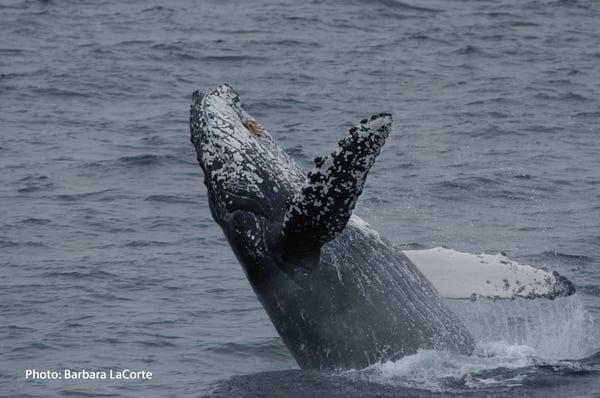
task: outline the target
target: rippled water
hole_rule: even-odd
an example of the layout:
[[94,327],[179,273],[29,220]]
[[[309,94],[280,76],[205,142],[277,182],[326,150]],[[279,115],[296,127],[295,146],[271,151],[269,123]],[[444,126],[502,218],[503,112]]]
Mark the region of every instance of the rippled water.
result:
[[[599,340],[573,331],[559,335],[584,351],[568,350],[555,359],[549,347],[563,344],[551,333],[535,332],[509,343],[482,342],[474,357],[457,358],[430,351],[362,371],[325,374],[298,370],[260,306],[210,214],[187,125],[191,91],[228,81],[240,92],[244,103],[302,166],[334,146],[350,125],[374,112],[391,111],[395,118],[393,134],[370,176],[357,212],[397,243],[415,248],[445,245],[469,253],[506,251],[510,257],[556,270],[573,280],[579,292],[573,303],[554,302],[543,322],[560,326],[581,302],[592,321],[600,319],[600,23],[600,4],[593,0],[414,1],[407,3],[392,0],[248,1],[32,1],[5,0],[0,5],[0,370],[0,393],[10,396],[246,396],[395,396],[399,395],[512,396],[599,396],[600,368],[598,358],[565,362],[567,355],[591,351]],[[25,368],[52,369],[146,369],[155,373],[152,382],[25,382]],[[506,319],[530,319],[518,301],[501,303]],[[510,338],[509,326],[494,334],[492,329],[478,331],[489,340]],[[499,307],[482,305],[462,314],[472,320]],[[545,342],[536,349],[526,344],[537,339]]]

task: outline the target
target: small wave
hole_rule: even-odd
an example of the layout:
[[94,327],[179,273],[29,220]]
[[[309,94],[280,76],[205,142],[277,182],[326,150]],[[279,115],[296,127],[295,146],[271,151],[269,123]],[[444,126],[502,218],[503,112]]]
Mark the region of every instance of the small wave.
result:
[[[296,39],[285,38],[281,39],[273,38],[275,39],[264,41],[266,40],[256,41],[256,44],[289,47],[296,47],[315,48],[322,47],[322,44],[316,41],[304,41]],[[314,76],[306,76],[314,80]]]
[[575,118],[596,118],[600,118],[600,111],[596,111],[594,112],[580,112],[574,115]]
[[594,100],[592,99],[576,93],[569,92],[569,93],[562,94],[555,96],[543,93],[538,93],[534,95],[534,98],[544,100],[560,101],[583,102],[590,102]]
[[174,347],[177,345],[169,341],[166,341],[162,339],[159,339],[155,341],[140,341],[136,342],[137,344],[145,347],[149,347],[153,348],[158,347]]
[[297,15],[283,15],[283,19],[290,21],[297,21],[306,22],[311,24],[315,24],[320,22],[319,18],[313,16],[313,17]]
[[22,49],[14,48],[0,48],[0,55],[5,55],[10,56],[21,55],[26,53],[26,51]]
[[149,45],[155,42],[152,40],[126,40],[124,41],[119,42],[115,45],[120,46],[130,46]]
[[71,89],[62,88],[54,87],[30,87],[36,97],[40,96],[59,97],[61,98],[74,97],[86,98],[91,97],[91,93],[84,91],[78,91]]
[[514,178],[519,179],[529,180],[533,178],[532,177],[530,174],[522,173],[524,174],[518,174],[514,176]]
[[554,4],[558,6],[570,7],[582,9],[590,9],[591,7],[587,4],[585,4],[577,0],[556,0]]
[[115,274],[109,272],[98,270],[94,270],[89,272],[71,271],[60,272],[54,271],[44,273],[44,277],[57,277],[64,278],[64,277],[76,279],[109,279],[117,277]]
[[111,398],[118,397],[124,395],[115,395],[114,393],[92,392],[81,390],[75,390],[63,389],[61,392],[61,396],[68,396],[66,397],[73,396],[79,398]]
[[481,176],[474,176],[472,177],[462,177],[454,179],[450,181],[444,181],[437,184],[439,186],[443,189],[449,188],[453,188],[470,189],[477,186],[494,186],[498,185],[503,182],[492,178]]
[[481,49],[476,46],[472,45],[467,45],[465,46],[460,48],[454,51],[455,53],[460,54],[468,55],[473,54],[484,53]]
[[469,177],[461,177],[450,180],[446,180],[434,183],[429,186],[432,193],[437,194],[444,197],[449,196],[453,196],[457,191],[466,192],[470,192],[474,189],[490,188],[498,186],[502,183],[501,182],[492,178],[481,176],[473,176]]
[[587,256],[583,255],[572,254],[564,253],[556,251],[545,251],[540,254],[535,258],[548,259],[559,260],[564,262],[575,263],[588,263],[593,262],[593,259]]
[[120,344],[124,343],[124,341],[115,337],[111,337],[113,336],[109,337],[105,337],[96,339],[93,341],[96,343],[115,344]]
[[162,202],[173,203],[197,203],[197,200],[180,196],[172,195],[162,195],[158,194],[156,195],[152,195],[148,196],[143,200],[150,201]]
[[491,18],[517,18],[520,16],[518,15],[513,13],[505,12],[501,12],[496,11],[492,12],[489,12],[477,13],[474,15],[484,15]]
[[500,104],[505,105],[503,104],[510,105],[518,105],[520,104],[516,101],[512,99],[501,97],[493,97],[495,98],[490,98],[481,100],[477,100],[466,103],[466,105],[472,106],[473,105],[491,105]]
[[539,25],[540,24],[532,22],[526,21],[510,21],[506,23],[506,24],[511,27],[538,27]]
[[0,73],[0,79],[6,79],[25,78],[33,76],[39,76],[44,74],[48,72],[48,68],[43,68],[28,70],[22,70],[14,71],[6,73]]
[[47,246],[44,243],[40,242],[29,241],[23,242],[18,242],[7,240],[0,240],[0,248],[22,247],[32,247],[43,248]]
[[29,344],[13,348],[10,352],[27,352],[29,351],[36,352],[40,350],[56,349],[56,347],[40,342],[31,342]]
[[99,302],[106,303],[114,301],[130,301],[133,299],[126,297],[117,295],[110,293],[93,293],[88,297],[94,299],[95,302]]
[[220,344],[209,347],[206,348],[206,351],[229,355],[241,356],[280,357],[288,357],[288,353],[280,338],[276,337],[267,338],[260,341],[238,342],[240,343],[233,342]]
[[153,6],[144,9],[141,11],[142,13],[153,12],[157,12],[161,13],[165,12],[167,13],[171,13],[175,12],[175,9],[169,7],[159,6]]
[[116,161],[125,165],[140,165],[142,166],[159,164],[160,160],[160,156],[151,154],[142,154],[144,155],[128,156],[120,158]]
[[433,13],[441,12],[442,10],[425,7],[420,6],[411,4],[405,2],[394,0],[371,0],[367,3],[379,4],[390,8],[407,10],[416,11],[422,12]]
[[224,63],[238,63],[242,62],[247,63],[245,62],[252,63],[265,63],[269,62],[269,59],[265,57],[250,56],[238,55],[214,55],[210,56],[204,56],[200,59],[205,62]]
[[184,44],[180,42],[177,42],[173,43],[158,43],[151,46],[152,49],[170,51],[185,51]]
[[118,191],[114,189],[106,189],[106,190],[87,192],[75,194],[61,194],[52,196],[52,198],[62,201],[70,202],[88,199],[97,199],[103,201],[114,199],[114,193]]
[[48,224],[52,222],[50,219],[42,218],[28,218],[21,221],[19,222],[23,224],[38,225],[44,225]]
[[103,170],[120,169],[124,167],[154,167],[166,162],[177,161],[182,161],[175,156],[170,155],[140,154],[142,155],[127,156],[114,159],[108,159],[85,163],[81,167],[88,169],[96,169]]
[[140,247],[159,246],[166,246],[170,245],[170,243],[159,241],[158,241],[137,240],[131,241],[124,244],[123,246],[126,247]]
[[438,198],[448,200],[464,200],[470,198],[486,197],[486,199],[495,198],[512,201],[516,200],[523,201],[528,201],[533,199],[531,191],[527,189],[518,189],[514,186],[510,189],[505,189],[511,185],[506,181],[504,177],[468,176],[470,177],[461,177],[429,184],[431,194]]
[[31,181],[26,183],[24,187],[19,189],[18,192],[23,193],[29,193],[47,189],[52,187],[54,184],[51,182],[47,182],[43,180],[38,180],[40,181]]
[[20,178],[19,183],[28,184],[38,184],[47,185],[47,184],[51,185],[52,184],[48,182],[49,180],[48,176],[43,175],[30,175],[21,179]]
[[152,135],[154,136],[147,136],[143,137],[140,141],[147,145],[158,146],[167,144],[167,142],[163,137],[156,135]]
[[592,285],[584,285],[582,286],[578,286],[578,291],[581,293],[585,295],[591,296],[600,297],[600,286]]

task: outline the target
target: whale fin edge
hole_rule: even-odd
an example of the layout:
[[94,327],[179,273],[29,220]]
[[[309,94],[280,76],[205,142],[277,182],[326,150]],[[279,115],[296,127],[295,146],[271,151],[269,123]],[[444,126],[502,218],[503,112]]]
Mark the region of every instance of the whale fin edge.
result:
[[388,113],[380,113],[363,120],[349,131],[348,135],[339,141],[337,149],[324,157],[315,158],[315,167],[308,174],[306,181],[298,193],[290,199],[285,216],[281,236],[283,252],[286,258],[296,260],[304,264],[303,258],[312,260],[308,263],[314,263],[323,244],[333,239],[342,232],[348,221],[365,184],[367,175],[391,130],[392,116]]

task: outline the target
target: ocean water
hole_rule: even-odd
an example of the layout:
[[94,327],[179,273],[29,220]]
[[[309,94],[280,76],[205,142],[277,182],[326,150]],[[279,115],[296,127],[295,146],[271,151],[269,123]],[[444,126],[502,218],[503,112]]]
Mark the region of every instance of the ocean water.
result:
[[[600,254],[600,3],[594,0],[440,0],[206,1],[38,1],[2,0],[0,12],[0,395],[8,397],[359,396],[600,397],[600,349]],[[562,273],[576,284],[577,295],[539,303],[525,300],[449,302],[480,342],[475,353],[467,358],[429,351],[362,370],[324,373],[299,370],[259,304],[217,225],[210,218],[201,172],[189,139],[188,117],[192,91],[216,86],[229,81],[240,93],[243,103],[302,166],[334,147],[350,126],[373,112],[390,111],[395,116],[392,134],[370,175],[356,212],[398,245],[413,249],[443,246],[468,253],[506,253],[512,259]],[[152,381],[25,381],[25,369],[139,369],[153,372]]]

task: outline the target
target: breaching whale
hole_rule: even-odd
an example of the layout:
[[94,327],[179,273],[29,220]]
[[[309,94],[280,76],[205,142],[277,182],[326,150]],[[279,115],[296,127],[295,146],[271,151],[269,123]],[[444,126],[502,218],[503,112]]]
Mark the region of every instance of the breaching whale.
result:
[[468,330],[450,310],[434,286],[403,252],[352,212],[365,184],[367,175],[391,130],[392,116],[388,113],[381,113],[362,120],[342,139],[331,153],[315,159],[315,167],[306,175],[277,144],[267,130],[242,107],[237,92],[225,84],[212,90],[193,93],[190,114],[190,130],[198,161],[203,171],[211,215],[220,226],[256,294],[284,343],[302,368],[317,369],[359,369],[383,360],[392,360],[414,353],[419,349],[436,349],[469,355],[474,348],[474,341]]

